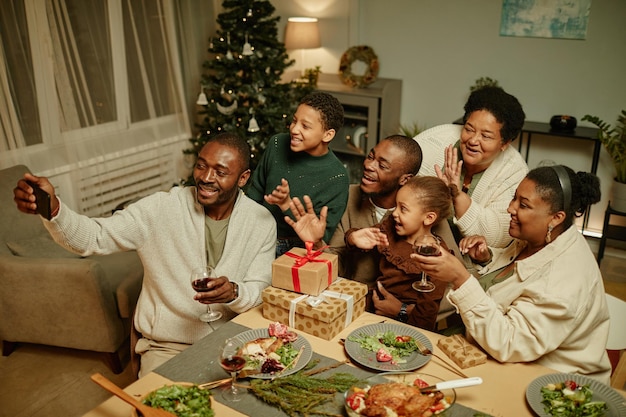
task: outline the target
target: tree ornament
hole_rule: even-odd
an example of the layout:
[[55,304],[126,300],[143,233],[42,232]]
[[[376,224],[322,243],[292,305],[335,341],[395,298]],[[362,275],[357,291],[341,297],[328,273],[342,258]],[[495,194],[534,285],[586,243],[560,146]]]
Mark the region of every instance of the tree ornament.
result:
[[[349,48],[342,56],[341,58],[339,70],[342,82],[352,87],[362,88],[376,81],[379,69],[379,62],[377,56],[371,47],[362,45]],[[367,69],[363,75],[354,75],[352,68],[352,64],[356,61],[362,61],[367,65]]]
[[248,35],[246,32],[245,37],[245,42],[243,48],[242,55],[247,56],[253,55],[253,49],[248,41]]
[[249,9],[248,10],[246,14],[246,17],[251,17],[253,16],[253,12],[251,8]]
[[228,50],[226,54],[226,58],[229,60],[233,60],[233,56],[230,50],[230,32],[228,32],[227,35],[227,44]]
[[227,101],[231,105],[225,106],[216,101],[216,104],[217,109],[221,114],[226,115],[230,115],[234,113],[238,106],[238,102],[235,95],[234,95],[232,90],[230,90],[226,93],[223,85],[220,90],[220,94],[223,99]]
[[207,97],[205,93],[202,84],[201,86],[201,90],[196,102],[197,105],[202,105],[204,106],[209,104]]
[[207,97],[204,90],[204,86],[201,81],[200,86],[200,92],[196,102],[197,105],[201,105],[205,106],[209,104]]
[[233,114],[236,109],[237,109],[238,105],[237,101],[235,99],[232,104],[226,107],[220,104],[221,103],[216,103],[217,110],[222,114],[225,115],[229,115]]
[[260,131],[260,128],[257,121],[253,115],[249,122],[248,131],[248,132],[255,133]]

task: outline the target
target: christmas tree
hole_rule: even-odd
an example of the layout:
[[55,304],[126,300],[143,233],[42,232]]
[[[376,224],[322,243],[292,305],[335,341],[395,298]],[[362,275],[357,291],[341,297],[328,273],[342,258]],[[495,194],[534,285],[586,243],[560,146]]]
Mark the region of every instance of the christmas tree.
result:
[[202,78],[202,92],[198,99],[202,121],[198,126],[198,135],[190,140],[193,147],[184,152],[196,154],[210,137],[224,131],[234,132],[247,139],[252,151],[252,165],[255,166],[270,137],[277,133],[286,132],[293,113],[300,99],[312,90],[311,86],[294,83],[285,84],[280,82],[284,70],[295,62],[288,57],[284,44],[277,39],[277,23],[281,18],[272,16],[275,9],[269,1],[251,0],[224,0],[223,5],[224,11],[216,18],[219,25],[216,36],[209,39],[209,59],[203,65],[205,72]]

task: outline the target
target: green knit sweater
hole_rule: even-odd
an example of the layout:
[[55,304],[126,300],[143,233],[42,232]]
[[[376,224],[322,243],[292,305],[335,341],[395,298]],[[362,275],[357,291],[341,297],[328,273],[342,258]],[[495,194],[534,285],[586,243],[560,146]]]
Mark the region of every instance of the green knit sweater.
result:
[[329,241],[346,207],[348,195],[349,181],[347,172],[342,163],[329,148],[328,154],[320,156],[312,156],[305,152],[293,152],[290,148],[290,134],[284,133],[273,136],[270,140],[257,167],[252,176],[252,182],[247,193],[249,197],[268,208],[276,220],[278,238],[284,238],[297,237],[292,227],[284,221],[284,215],[291,215],[291,211],[282,212],[278,206],[267,204],[264,199],[264,195],[269,194],[281,183],[281,179],[285,177],[289,184],[291,198],[296,197],[300,199],[306,194],[311,198],[315,210],[318,214],[323,206],[328,206],[327,224],[324,236],[324,241]]

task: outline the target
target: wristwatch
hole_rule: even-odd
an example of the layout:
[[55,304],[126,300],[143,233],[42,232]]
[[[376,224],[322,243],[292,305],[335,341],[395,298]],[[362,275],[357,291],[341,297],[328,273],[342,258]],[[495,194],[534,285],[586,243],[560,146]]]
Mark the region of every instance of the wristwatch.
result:
[[401,322],[406,323],[408,320],[408,316],[407,309],[408,305],[405,303],[403,303],[399,312],[397,316],[397,320]]

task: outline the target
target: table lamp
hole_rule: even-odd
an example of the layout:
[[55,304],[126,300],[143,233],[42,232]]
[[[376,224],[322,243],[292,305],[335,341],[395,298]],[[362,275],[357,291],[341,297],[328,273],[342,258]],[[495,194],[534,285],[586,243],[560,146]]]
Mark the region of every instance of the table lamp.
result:
[[302,69],[306,68],[304,64],[304,57],[305,49],[312,49],[321,47],[320,36],[317,18],[303,17],[290,17],[288,20],[285,33],[285,46],[287,50],[301,49],[302,59]]

